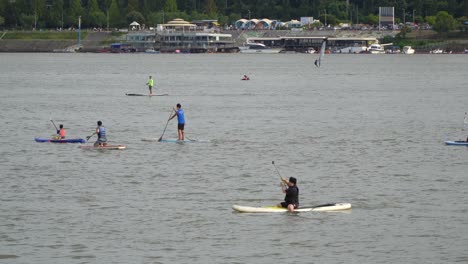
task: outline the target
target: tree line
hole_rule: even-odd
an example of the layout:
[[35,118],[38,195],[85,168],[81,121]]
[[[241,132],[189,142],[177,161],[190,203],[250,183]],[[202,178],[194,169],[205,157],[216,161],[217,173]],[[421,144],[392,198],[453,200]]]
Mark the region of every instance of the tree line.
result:
[[330,25],[335,25],[339,23],[360,24],[378,24],[378,7],[394,7],[396,23],[413,22],[420,23],[427,22],[431,23],[440,12],[459,21],[468,21],[468,0],[248,0],[112,0],[0,0],[0,28],[13,29],[77,28],[79,16],[82,28],[118,28],[127,27],[132,21],[136,21],[147,26],[154,26],[168,21],[175,18],[181,18],[189,21],[208,19],[217,20],[222,25],[230,25],[241,18],[266,18],[285,21],[302,17],[313,17]]

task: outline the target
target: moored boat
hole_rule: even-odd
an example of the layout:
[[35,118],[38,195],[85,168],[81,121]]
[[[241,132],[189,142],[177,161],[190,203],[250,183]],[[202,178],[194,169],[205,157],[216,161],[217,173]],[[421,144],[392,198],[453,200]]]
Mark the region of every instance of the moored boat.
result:
[[379,44],[373,44],[368,48],[368,52],[372,54],[384,54],[385,52],[384,47]]
[[251,54],[255,53],[260,54],[273,54],[280,53],[282,49],[280,48],[271,48],[266,46],[265,44],[252,42],[248,42],[244,44],[244,46],[239,47],[240,53],[244,53]]
[[403,49],[403,53],[406,54],[414,54],[415,52],[415,50],[410,46],[404,46]]

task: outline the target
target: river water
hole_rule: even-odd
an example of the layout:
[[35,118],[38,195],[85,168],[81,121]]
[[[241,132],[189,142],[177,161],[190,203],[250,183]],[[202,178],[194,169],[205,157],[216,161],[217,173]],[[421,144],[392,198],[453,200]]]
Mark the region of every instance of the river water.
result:
[[[259,55],[236,54],[4,54],[0,55],[0,116],[3,124],[0,129],[0,263],[468,263],[468,147],[444,146],[443,141],[467,138],[468,131],[462,131],[464,114],[468,109],[468,55],[327,55],[320,69],[312,65],[316,55],[294,54]],[[331,202],[350,202],[354,208],[348,212],[284,214],[242,214],[231,211],[232,204],[259,206],[278,204],[283,198],[272,160],[284,177],[297,176],[302,205],[314,205]],[[35,143],[33,137],[48,137],[55,132],[51,119],[67,128],[67,136],[84,138],[92,133],[99,119],[107,129],[109,143],[126,144],[128,149],[120,151],[88,151],[79,149],[77,144]],[[186,113],[186,136],[202,141],[194,143],[171,143],[143,142],[142,138],[161,136],[171,109],[180,102]],[[146,82],[150,74],[155,79],[156,93],[170,94],[162,97],[129,97],[124,93],[147,93]],[[163,137],[176,138],[176,123],[173,119]],[[243,74],[249,74],[251,81],[240,81]]]

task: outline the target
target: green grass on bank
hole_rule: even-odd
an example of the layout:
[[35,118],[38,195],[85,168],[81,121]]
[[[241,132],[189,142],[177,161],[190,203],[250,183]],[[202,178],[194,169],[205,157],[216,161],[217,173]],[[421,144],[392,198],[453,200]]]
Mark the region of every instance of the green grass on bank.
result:
[[[46,31],[42,31],[36,32],[31,31],[27,32],[6,32],[2,39],[6,39],[27,40],[74,40],[78,39],[78,32],[72,32],[68,31],[64,32]],[[81,34],[81,39],[86,38],[88,32],[84,31]],[[0,36],[3,35],[4,32],[0,32]]]

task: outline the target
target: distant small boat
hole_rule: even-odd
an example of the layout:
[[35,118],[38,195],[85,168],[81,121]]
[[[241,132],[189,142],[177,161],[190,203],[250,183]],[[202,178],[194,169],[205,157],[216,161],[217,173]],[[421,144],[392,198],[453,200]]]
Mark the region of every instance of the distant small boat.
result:
[[368,52],[372,54],[384,54],[385,52],[384,47],[379,44],[373,44],[368,48]]
[[146,48],[145,53],[155,54],[159,54],[160,52],[159,51],[152,48],[148,49],[147,50]]
[[443,54],[444,53],[442,49],[437,48],[437,49],[432,50],[428,53],[433,54]]
[[248,42],[244,44],[244,46],[239,47],[240,53],[246,53],[250,54],[254,53],[261,54],[273,54],[280,53],[282,49],[280,48],[272,48],[268,47],[264,44],[260,43]]
[[414,54],[415,52],[414,48],[413,50],[411,46],[404,46],[403,49],[403,53],[406,54]]

